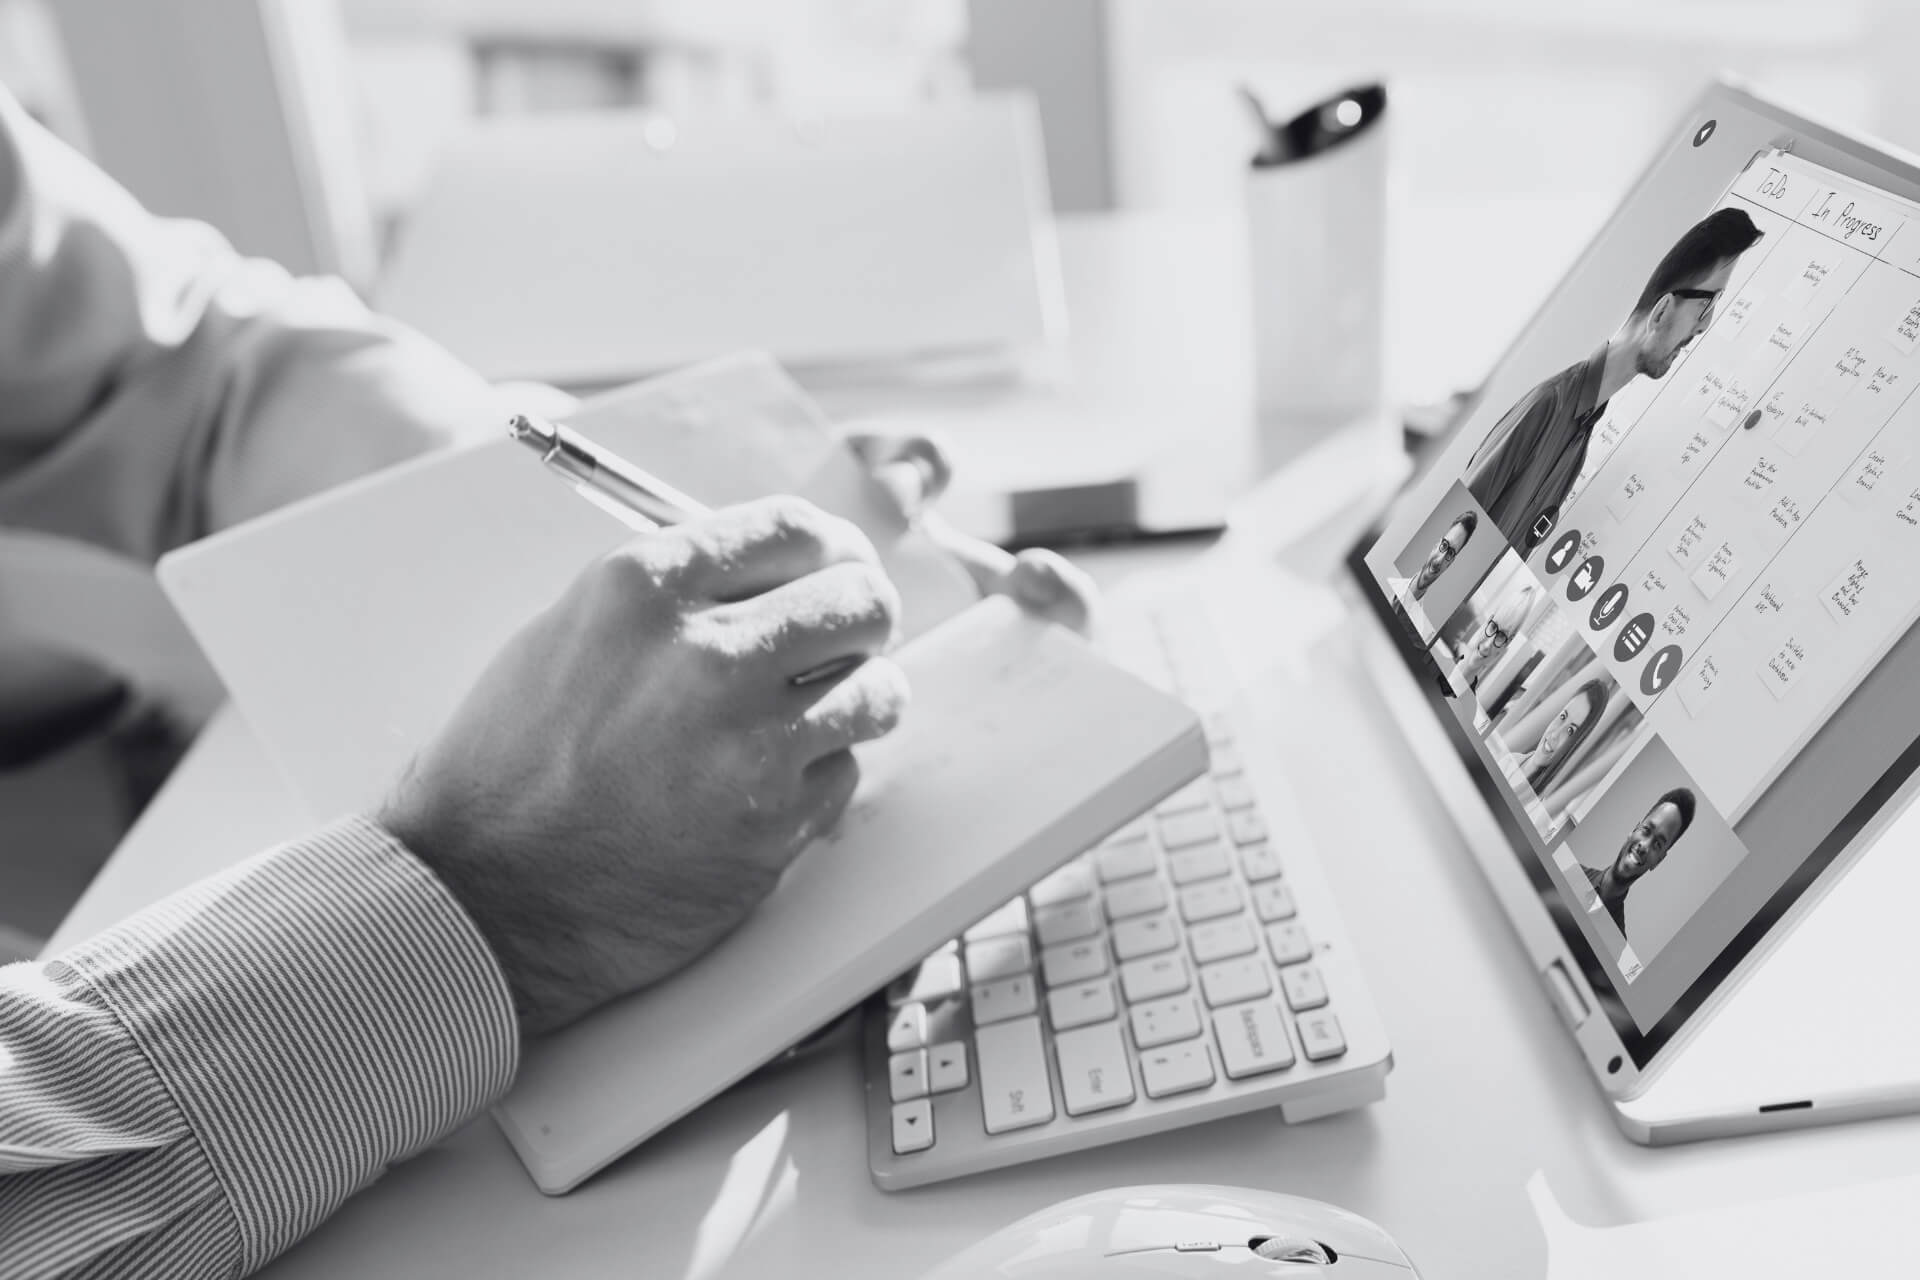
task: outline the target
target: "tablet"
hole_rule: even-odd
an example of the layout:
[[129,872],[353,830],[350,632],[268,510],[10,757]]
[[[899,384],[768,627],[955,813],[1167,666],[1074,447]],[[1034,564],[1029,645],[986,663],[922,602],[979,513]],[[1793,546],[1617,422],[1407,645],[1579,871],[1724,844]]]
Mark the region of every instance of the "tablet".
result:
[[1418,712],[1439,727],[1499,824],[1498,847],[1474,849],[1493,872],[1523,871],[1528,894],[1502,896],[1524,933],[1545,919],[1600,1017],[1580,1038],[1599,1077],[1615,1097],[1633,1097],[1739,979],[1906,802],[1920,750],[1920,324],[1920,170],[1912,161],[1721,83],[1696,101],[1622,204],[1495,368],[1454,433],[1348,562],[1425,695]]

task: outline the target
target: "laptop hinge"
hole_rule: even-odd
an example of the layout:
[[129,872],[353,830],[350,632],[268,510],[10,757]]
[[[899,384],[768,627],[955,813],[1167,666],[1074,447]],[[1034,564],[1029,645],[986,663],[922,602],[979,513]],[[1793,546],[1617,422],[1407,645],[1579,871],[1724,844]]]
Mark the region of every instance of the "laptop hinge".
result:
[[1593,1012],[1591,1007],[1569,975],[1562,960],[1557,958],[1548,963],[1543,972],[1557,1008],[1570,1029],[1577,1030]]

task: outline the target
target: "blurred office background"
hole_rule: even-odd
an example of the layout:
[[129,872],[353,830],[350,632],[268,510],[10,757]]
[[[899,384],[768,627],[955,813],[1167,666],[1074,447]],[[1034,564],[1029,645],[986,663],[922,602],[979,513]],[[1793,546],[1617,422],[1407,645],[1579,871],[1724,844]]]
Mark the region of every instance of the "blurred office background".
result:
[[[1820,114],[1920,149],[1920,87],[1907,62],[1920,37],[1920,8],[1899,0],[1464,0],[586,0],[0,0],[0,79],[157,209],[208,217],[245,248],[370,285],[445,141],[475,117],[584,108],[881,108],[1015,84],[1035,91],[1042,107],[1054,201],[1060,211],[1214,209],[1235,201],[1248,138],[1232,85],[1253,85],[1277,112],[1359,78],[1386,77],[1394,93],[1395,181],[1428,232],[1399,245],[1500,246],[1504,262],[1464,254],[1437,285],[1494,289],[1515,321],[1610,208],[1663,128],[1706,75],[1727,68]],[[1532,223],[1520,237],[1491,234],[1476,221],[1496,205],[1503,220]],[[1491,360],[1509,334],[1493,333],[1447,359]]]

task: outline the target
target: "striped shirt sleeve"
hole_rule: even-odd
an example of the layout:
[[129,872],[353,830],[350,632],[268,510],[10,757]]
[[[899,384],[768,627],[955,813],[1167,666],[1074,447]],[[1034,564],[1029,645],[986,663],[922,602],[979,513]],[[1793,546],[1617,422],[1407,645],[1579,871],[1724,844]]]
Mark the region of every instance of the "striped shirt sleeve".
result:
[[58,957],[0,968],[0,1275],[15,1280],[53,1276],[238,1277],[287,1249],[391,1164],[423,1150],[504,1093],[516,1067],[517,1029],[504,977],[474,924],[435,877],[377,825],[355,818],[269,852],[180,893]]

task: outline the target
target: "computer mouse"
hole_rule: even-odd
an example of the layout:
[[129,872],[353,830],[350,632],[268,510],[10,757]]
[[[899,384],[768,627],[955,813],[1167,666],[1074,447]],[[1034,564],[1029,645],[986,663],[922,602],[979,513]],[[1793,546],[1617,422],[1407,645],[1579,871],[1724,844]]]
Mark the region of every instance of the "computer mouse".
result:
[[1417,1272],[1386,1231],[1364,1218],[1314,1200],[1235,1186],[1129,1186],[1077,1197],[1031,1214],[959,1253],[924,1276],[921,1280],[1112,1280],[1116,1277],[1226,1277],[1230,1280],[1256,1280],[1260,1276],[1362,1280],[1417,1280]]

